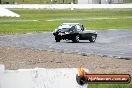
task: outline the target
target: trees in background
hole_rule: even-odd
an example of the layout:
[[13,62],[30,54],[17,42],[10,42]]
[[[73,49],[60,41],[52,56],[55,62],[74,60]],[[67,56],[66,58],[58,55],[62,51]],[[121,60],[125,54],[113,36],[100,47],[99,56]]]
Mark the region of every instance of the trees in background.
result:
[[[15,3],[22,4],[24,3],[29,4],[52,4],[50,3],[55,4],[63,4],[61,3],[66,4],[75,3],[73,4],[78,3],[78,0],[0,0],[0,4],[11,4]],[[115,0],[116,1],[120,2],[121,3],[132,3],[132,0]],[[110,5],[114,0],[108,0],[109,2]],[[100,2],[101,2],[101,0],[99,0]],[[121,1],[122,1],[123,2],[121,2]],[[100,3],[100,4],[101,4],[101,3]]]

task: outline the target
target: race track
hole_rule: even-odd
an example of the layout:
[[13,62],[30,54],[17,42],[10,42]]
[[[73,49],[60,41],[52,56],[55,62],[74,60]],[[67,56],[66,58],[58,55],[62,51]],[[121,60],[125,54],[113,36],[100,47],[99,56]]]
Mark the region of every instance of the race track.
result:
[[75,53],[85,55],[91,55],[91,54],[104,56],[108,56],[116,58],[132,59],[132,30],[99,30],[101,31],[96,31],[98,32],[98,36],[96,41],[95,43],[91,43],[87,40],[80,41],[80,43],[72,43],[72,41],[66,41],[64,40],[59,43],[56,43],[54,39],[54,37],[51,32],[33,33],[22,34],[8,35],[0,35],[0,45],[3,46],[10,46],[24,48],[29,48],[42,50],[53,51],[68,53]]

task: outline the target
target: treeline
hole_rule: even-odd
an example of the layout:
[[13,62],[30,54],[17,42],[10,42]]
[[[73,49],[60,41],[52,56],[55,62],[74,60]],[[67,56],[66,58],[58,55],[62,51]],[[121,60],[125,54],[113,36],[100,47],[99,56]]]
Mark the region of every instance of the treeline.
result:
[[[74,4],[78,3],[78,0],[0,0],[0,3],[3,4],[65,4],[76,3]],[[132,3],[132,0],[123,0],[124,3]]]
[[0,3],[6,4],[10,4],[8,3],[13,4],[11,3],[20,4],[64,4],[77,3],[78,0],[0,0],[2,2]]

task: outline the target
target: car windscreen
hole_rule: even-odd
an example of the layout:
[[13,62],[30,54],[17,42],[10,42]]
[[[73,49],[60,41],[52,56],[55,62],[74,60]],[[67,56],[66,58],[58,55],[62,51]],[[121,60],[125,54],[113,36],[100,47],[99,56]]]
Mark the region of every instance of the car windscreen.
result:
[[67,28],[71,28],[72,25],[65,24],[61,24],[58,28],[59,29]]
[[68,32],[74,30],[76,28],[72,25],[70,25],[64,24],[66,25],[61,25],[57,28],[61,30],[61,32]]
[[63,28],[59,30],[61,30],[61,32],[69,32],[69,29],[71,28]]

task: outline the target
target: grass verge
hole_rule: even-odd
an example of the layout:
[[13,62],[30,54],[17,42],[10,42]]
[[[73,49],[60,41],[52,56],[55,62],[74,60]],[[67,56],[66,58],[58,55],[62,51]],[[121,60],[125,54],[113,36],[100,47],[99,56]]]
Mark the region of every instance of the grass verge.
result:
[[132,29],[132,9],[98,9],[80,10],[72,10],[74,11],[68,10],[51,10],[41,9],[37,10],[21,9],[13,9],[11,10],[21,15],[21,17],[19,18],[4,17],[0,17],[0,33],[16,33],[34,32],[49,31],[53,31],[56,27],[57,29],[58,25],[64,22],[74,22],[84,24],[84,26],[88,29],[102,30],[111,29]]
[[128,84],[89,84],[87,88],[132,88],[132,83]]

